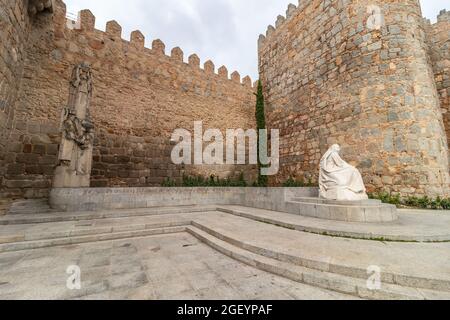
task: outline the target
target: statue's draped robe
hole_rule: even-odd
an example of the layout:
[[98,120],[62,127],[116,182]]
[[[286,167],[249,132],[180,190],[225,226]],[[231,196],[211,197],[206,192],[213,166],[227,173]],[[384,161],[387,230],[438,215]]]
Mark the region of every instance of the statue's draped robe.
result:
[[320,197],[330,200],[338,200],[355,201],[368,199],[365,186],[361,175],[357,169],[346,162],[340,157],[337,150],[332,147],[325,154],[321,159],[319,183],[320,187]]

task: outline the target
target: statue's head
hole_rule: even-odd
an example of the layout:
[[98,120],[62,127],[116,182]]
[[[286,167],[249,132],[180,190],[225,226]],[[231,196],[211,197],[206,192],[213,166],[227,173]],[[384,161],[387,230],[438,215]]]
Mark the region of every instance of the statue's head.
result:
[[81,62],[79,65],[80,69],[82,69],[84,71],[89,71],[91,67],[89,62],[83,61],[85,62]]
[[82,62],[75,66],[73,70],[71,82],[72,85],[74,89],[80,91],[80,87],[84,86],[88,88],[87,89],[83,89],[89,94],[89,97],[92,93],[92,78],[91,67],[89,63],[87,62]]
[[85,79],[86,79],[90,78],[91,68],[90,64],[87,62],[83,62],[78,65],[79,70],[79,74],[80,78]]
[[339,153],[341,150],[340,146],[338,144],[334,144],[333,146],[332,144],[331,150],[335,152]]

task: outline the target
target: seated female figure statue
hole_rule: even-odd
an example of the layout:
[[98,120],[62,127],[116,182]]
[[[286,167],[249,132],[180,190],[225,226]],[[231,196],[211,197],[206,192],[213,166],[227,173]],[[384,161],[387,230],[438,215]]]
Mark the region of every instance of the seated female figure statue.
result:
[[335,144],[323,156],[320,163],[320,174],[319,178],[320,192],[320,197],[329,200],[352,201],[367,200],[368,198],[362,177],[360,173],[357,169],[346,162],[340,157],[339,153],[341,149],[339,145]]

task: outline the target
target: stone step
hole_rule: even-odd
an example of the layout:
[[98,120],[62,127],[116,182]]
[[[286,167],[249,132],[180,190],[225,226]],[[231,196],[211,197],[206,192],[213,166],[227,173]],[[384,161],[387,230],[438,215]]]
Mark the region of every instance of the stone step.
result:
[[318,197],[294,197],[289,200],[295,202],[297,202],[320,204],[336,205],[353,206],[381,206],[382,202],[379,200],[372,200],[374,199],[355,201],[342,201],[332,200],[322,199]]
[[167,234],[185,232],[187,228],[184,226],[180,226],[176,227],[158,228],[153,229],[135,230],[123,232],[113,232],[109,233],[93,234],[82,236],[74,236],[58,238],[29,241],[23,241],[0,244],[0,253],[7,252],[27,250],[57,246],[61,246],[85,243],[106,241],[131,238],[154,236],[155,235]]
[[8,211],[12,201],[7,199],[0,199],[0,215],[2,214],[6,214],[7,210]]
[[351,223],[340,221],[327,220],[274,211],[237,206],[218,206],[217,211],[226,213],[293,230],[329,236],[380,241],[407,242],[443,242],[450,241],[450,215],[424,212],[415,213],[399,212],[399,223],[381,224]]
[[86,226],[82,229],[68,228],[62,231],[58,230],[51,230],[48,226],[46,231],[30,233],[23,232],[9,235],[0,235],[0,244],[3,244],[19,242],[28,242],[40,240],[48,240],[84,236],[97,235],[101,235],[133,231],[150,230],[155,229],[186,226],[191,224],[191,220],[187,219],[185,220],[181,220],[162,223],[157,222],[143,223],[137,224],[132,221],[126,221],[124,220],[122,225],[91,226]]
[[308,268],[255,253],[241,248],[227,241],[220,239],[196,226],[190,226],[186,228],[187,232],[206,244],[218,251],[232,258],[261,270],[275,274],[289,279],[295,281],[309,285],[364,299],[406,300],[432,300],[441,299],[446,300],[450,298],[450,293],[433,290],[411,288],[392,284],[382,283],[380,290],[369,290],[367,286],[367,282],[362,279],[347,276]]
[[[208,226],[206,222],[201,223],[195,220],[191,225],[219,239],[242,249],[270,258],[274,258],[283,262],[291,263],[319,271],[331,272],[331,273],[363,279],[367,279],[367,270],[354,265],[346,264],[346,265],[334,263],[333,260],[324,261],[320,256],[316,256],[314,253],[309,255],[292,254],[276,251],[268,247],[262,247],[251,243],[247,243],[239,239],[236,235],[233,237],[216,230],[213,226]],[[395,273],[385,270],[382,274],[382,279],[383,283],[387,283],[395,285],[418,288],[450,292],[450,280],[446,279],[432,278],[413,276],[406,274]],[[332,248],[327,248],[327,250],[332,250]],[[348,240],[351,241],[360,241],[358,240]]]
[[49,205],[47,199],[30,199],[28,200],[24,200],[14,201],[11,205],[8,211],[8,214],[24,214],[26,215],[31,214],[46,213],[55,212],[55,210],[52,210]]
[[316,202],[306,201],[299,199],[299,201],[286,201],[287,212],[304,216],[313,217],[328,220],[354,222],[377,223],[390,222],[398,220],[397,210],[395,206],[385,204],[373,205],[359,205],[358,203],[351,205],[346,205],[342,203],[333,204],[321,203],[319,198],[316,198]]
[[71,221],[94,220],[112,218],[135,217],[158,215],[184,213],[195,213],[216,210],[216,206],[182,206],[178,207],[161,207],[138,209],[116,210],[93,212],[73,212],[69,213],[65,212],[60,212],[40,214],[35,214],[31,215],[25,214],[7,215],[0,218],[0,225],[36,224],[41,223],[46,223]]

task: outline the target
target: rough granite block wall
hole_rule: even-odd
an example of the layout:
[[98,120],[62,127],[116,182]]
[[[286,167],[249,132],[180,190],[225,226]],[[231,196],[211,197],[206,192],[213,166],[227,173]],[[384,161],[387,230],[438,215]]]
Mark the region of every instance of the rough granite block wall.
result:
[[[300,0],[298,7],[290,4],[286,17],[279,16],[275,27],[270,25],[265,36],[259,36],[259,69],[264,88],[267,105],[267,121],[270,128],[281,129],[281,165],[280,174],[272,179],[273,184],[279,183],[290,177],[317,180],[320,157],[334,143],[339,143],[343,148],[343,156],[361,171],[369,191],[385,190],[399,193],[404,196],[412,195],[449,196],[449,171],[448,146],[436,83],[426,39],[425,27],[418,0],[370,0]],[[381,28],[373,28],[370,19],[374,12],[373,5],[377,5],[384,18]]]
[[437,89],[441,101],[441,105],[448,141],[450,141],[450,11],[442,10],[438,17],[436,24],[426,24],[428,37],[427,37],[430,47],[430,54],[433,64]]
[[216,73],[214,64],[208,60],[201,69],[199,56],[192,54],[185,63],[181,48],[175,48],[166,56],[164,43],[159,40],[153,41],[151,50],[145,46],[145,39],[141,32],[134,30],[129,41],[122,39],[121,28],[115,21],[108,22],[105,32],[95,29],[95,18],[89,10],[82,10],[77,21],[67,20],[65,4],[59,0],[55,0],[52,8],[53,14],[43,12],[33,17],[33,27],[29,29],[26,45],[19,41],[25,48],[24,69],[16,108],[14,126],[9,130],[8,149],[5,155],[3,180],[0,193],[12,197],[42,197],[48,194],[57,160],[61,111],[67,102],[70,76],[73,67],[84,60],[92,65],[94,91],[92,100],[91,113],[96,129],[92,186],[145,186],[158,185],[169,177],[179,180],[183,174],[215,174],[222,177],[237,176],[243,171],[249,181],[256,178],[255,166],[212,166],[196,167],[171,165],[170,155],[173,145],[170,140],[172,132],[177,128],[193,129],[194,121],[202,120],[204,129],[217,128],[224,132],[228,128],[240,128],[247,129],[255,127],[255,103],[254,90],[250,77],[242,78],[236,71],[229,76],[226,67],[220,67]]
[[14,118],[16,102],[21,82],[24,64],[25,54],[25,46],[31,26],[28,11],[28,1],[22,0],[0,0],[0,186],[5,182],[3,181],[6,171],[5,160],[9,146],[7,141]]

